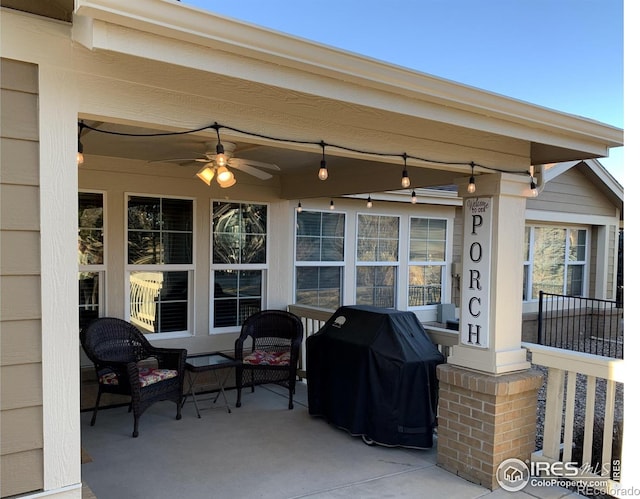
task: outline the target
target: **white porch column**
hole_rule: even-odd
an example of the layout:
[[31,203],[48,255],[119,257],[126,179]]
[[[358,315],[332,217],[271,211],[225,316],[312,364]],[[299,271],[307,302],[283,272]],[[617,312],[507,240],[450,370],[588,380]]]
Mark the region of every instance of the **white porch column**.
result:
[[476,176],[476,191],[472,194],[467,193],[467,179],[459,180],[459,193],[463,198],[464,223],[463,230],[463,258],[461,288],[459,344],[453,348],[452,354],[446,361],[451,365],[469,368],[487,373],[498,374],[522,370],[531,367],[526,358],[526,352],[521,346],[524,232],[526,196],[530,193],[530,179],[524,175],[498,173]]

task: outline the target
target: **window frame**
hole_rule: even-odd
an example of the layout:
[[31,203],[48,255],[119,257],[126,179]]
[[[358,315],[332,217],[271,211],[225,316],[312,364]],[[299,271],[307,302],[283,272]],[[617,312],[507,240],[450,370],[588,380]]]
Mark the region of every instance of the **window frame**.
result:
[[[539,301],[538,295],[533,296],[533,275],[535,259],[534,251],[535,239],[535,228],[550,229],[559,229],[564,231],[564,252],[562,293],[556,294],[567,295],[567,284],[568,270],[569,266],[582,266],[583,270],[582,277],[582,289],[580,295],[570,295],[584,297],[588,291],[589,281],[590,241],[591,235],[590,228],[582,225],[574,225],[562,224],[562,225],[538,223],[526,223],[525,228],[524,240],[526,254],[523,263],[523,303],[531,303]],[[569,255],[570,243],[569,235],[571,230],[585,231],[585,252],[583,260],[571,260]],[[526,239],[528,236],[528,246]]]
[[[124,192],[124,246],[123,250],[124,272],[124,316],[127,321],[131,321],[131,288],[130,281],[132,272],[187,272],[188,283],[187,290],[187,326],[186,330],[154,333],[143,333],[150,338],[157,340],[189,337],[194,335],[195,313],[195,290],[197,251],[196,222],[197,206],[197,198],[190,196],[186,196],[146,193]],[[140,197],[154,199],[187,200],[192,202],[192,245],[191,250],[192,254],[191,263],[187,264],[130,264],[128,251],[129,233],[128,214],[129,204],[131,197]]]
[[[298,268],[310,267],[317,268],[338,268],[340,272],[340,289],[339,306],[343,305],[345,301],[345,274],[347,247],[347,229],[348,219],[347,212],[343,210],[332,210],[311,208],[309,209],[304,209],[303,212],[333,215],[340,215],[343,217],[342,250],[342,260],[298,260],[298,217],[300,213],[296,211],[294,219],[293,250],[294,271],[293,272],[293,298],[292,302],[297,305],[316,308],[323,308],[315,305],[301,304],[297,302],[297,293],[298,295],[297,280]],[[321,232],[319,238],[323,237]]]
[[[263,310],[267,302],[267,282],[269,265],[270,243],[270,232],[271,206],[269,202],[227,199],[214,199],[209,200],[209,248],[208,252],[209,272],[209,290],[208,303],[209,307],[208,322],[208,335],[215,335],[229,333],[236,333],[240,331],[242,325],[214,327],[214,320],[215,308],[214,304],[215,292],[215,272],[222,270],[233,270],[237,271],[250,270],[260,270],[262,274],[261,281],[260,298],[260,309]],[[214,203],[225,203],[243,205],[257,205],[264,206],[266,210],[265,238],[266,242],[264,263],[241,263],[237,264],[221,263],[213,263],[214,237],[213,223],[214,209]]]
[[[102,242],[103,248],[102,252],[103,256],[101,264],[85,264],[87,265],[78,264],[78,275],[82,272],[90,272],[98,274],[98,284],[97,288],[98,298],[98,317],[104,317],[106,309],[106,278],[107,274],[106,257],[108,253],[108,244],[106,235],[107,221],[107,192],[102,190],[82,189],[78,189],[78,205],[80,194],[99,194],[102,198]],[[83,228],[78,225],[78,237],[80,237],[80,232]],[[80,303],[78,305],[80,311]]]
[[[428,310],[432,310],[436,309],[438,305],[445,303],[444,299],[447,294],[447,290],[449,285],[448,274],[448,264],[447,259],[450,236],[449,220],[445,217],[433,216],[415,216],[408,213],[407,242],[408,240],[407,249],[406,267],[407,273],[406,298],[407,310],[413,311]],[[444,226],[445,232],[443,252],[444,260],[411,260],[411,245],[412,239],[411,235],[412,221],[415,219],[426,220],[430,221],[435,220],[444,222]],[[437,303],[422,305],[410,306],[410,268],[413,266],[427,267],[434,266],[440,266],[440,301]]]
[[[355,256],[354,295],[354,303],[358,305],[358,271],[359,267],[394,267],[393,302],[394,303],[389,307],[384,308],[397,308],[399,300],[399,290],[400,278],[399,273],[401,256],[400,255],[403,215],[405,217],[408,215],[373,212],[356,211],[355,216],[356,229],[355,232]],[[397,252],[395,261],[383,261],[379,260],[367,261],[358,260],[358,255],[360,236],[360,215],[368,216],[396,218],[397,222],[398,233],[397,240]],[[378,236],[377,241],[381,240]]]

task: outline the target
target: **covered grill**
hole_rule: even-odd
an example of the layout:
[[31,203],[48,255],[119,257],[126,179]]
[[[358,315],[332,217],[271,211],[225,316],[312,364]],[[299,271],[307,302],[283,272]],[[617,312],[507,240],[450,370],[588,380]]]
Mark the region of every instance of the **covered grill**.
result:
[[420,322],[413,313],[365,306],[346,306],[338,309],[320,330],[308,338],[306,344],[309,413],[314,416],[322,416],[330,423],[355,435],[361,435],[365,440],[385,445],[428,448],[433,446],[433,428],[436,421],[437,391],[436,365],[444,362],[444,358],[427,336]]

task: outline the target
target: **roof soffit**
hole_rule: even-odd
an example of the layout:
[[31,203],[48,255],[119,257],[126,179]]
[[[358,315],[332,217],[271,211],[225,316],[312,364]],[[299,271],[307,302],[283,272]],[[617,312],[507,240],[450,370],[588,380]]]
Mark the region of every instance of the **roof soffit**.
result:
[[[217,56],[225,60],[224,71],[227,75],[321,95],[367,105],[384,106],[386,101],[380,99],[381,92],[386,94],[389,110],[403,109],[407,100],[414,102],[410,109],[420,110],[419,102],[430,119],[516,138],[531,141],[532,163],[549,162],[550,156],[560,160],[583,157],[607,156],[609,147],[622,146],[622,130],[591,120],[555,111],[315,43],[220,16],[168,0],[78,0],[74,30],[77,39],[91,48],[124,52],[142,57],[211,71],[211,49],[218,51]],[[167,39],[169,50],[158,50],[159,36]]]

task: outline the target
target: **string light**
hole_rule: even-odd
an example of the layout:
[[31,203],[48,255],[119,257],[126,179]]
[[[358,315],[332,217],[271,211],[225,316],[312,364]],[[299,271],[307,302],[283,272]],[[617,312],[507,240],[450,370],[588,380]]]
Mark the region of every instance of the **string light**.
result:
[[322,154],[321,165],[318,174],[318,178],[323,181],[327,179],[328,177],[328,171],[326,167],[325,154],[325,143],[321,140],[320,144],[322,148]]
[[412,204],[416,204],[417,202],[417,198],[415,190],[411,192],[411,202]]
[[333,200],[331,200],[330,203],[330,210],[334,210],[335,209],[335,205]]
[[367,208],[371,208],[373,204],[372,201],[371,197],[369,194],[367,201],[367,205],[366,203]]
[[404,189],[410,187],[411,182],[407,171],[407,156],[406,152],[404,153],[403,154],[404,164],[404,168],[402,174],[401,185]]
[[221,126],[216,123],[211,127],[215,129],[217,135],[217,139],[215,163],[220,167],[224,167],[228,161],[228,157],[225,153],[223,144],[221,142],[219,130]]
[[78,136],[77,145],[77,158],[76,156],[78,166],[84,164],[83,145],[81,141],[81,137],[82,131],[85,125],[82,121],[79,124]]
[[[214,129],[217,135],[216,156],[215,162],[218,167],[226,166],[229,158],[225,153],[220,136],[220,130],[225,129],[245,135],[277,142],[294,144],[317,145],[322,148],[322,158],[318,176],[322,180],[326,180],[328,176],[325,157],[325,147],[331,147],[362,155],[386,157],[400,157],[404,160],[405,168],[403,169],[402,186],[410,187],[410,181],[406,167],[407,158],[437,165],[458,166],[471,166],[472,174],[467,188],[469,193],[475,192],[475,186],[474,167],[478,166],[493,172],[514,173],[513,171],[496,168],[471,162],[455,162],[432,159],[407,154],[387,153],[363,150],[342,145],[329,143],[322,141],[314,141],[276,137],[244,130],[214,122],[213,124],[193,129],[176,132],[134,133],[119,132],[92,127],[80,121],[78,126],[102,133],[122,136],[153,137],[182,135],[200,132],[210,129]],[[79,140],[78,151],[80,154],[82,148]],[[529,175],[528,171],[524,173]]]
[[530,177],[530,189],[531,189],[530,193],[531,197],[537,197],[539,193],[537,186],[532,175]]
[[475,165],[474,162],[470,162],[471,170],[471,177],[469,178],[469,182],[467,188],[468,193],[472,194],[475,193],[476,189],[474,173],[474,169]]
[[299,200],[296,210],[299,214],[300,213],[303,211],[302,205],[300,201]]

